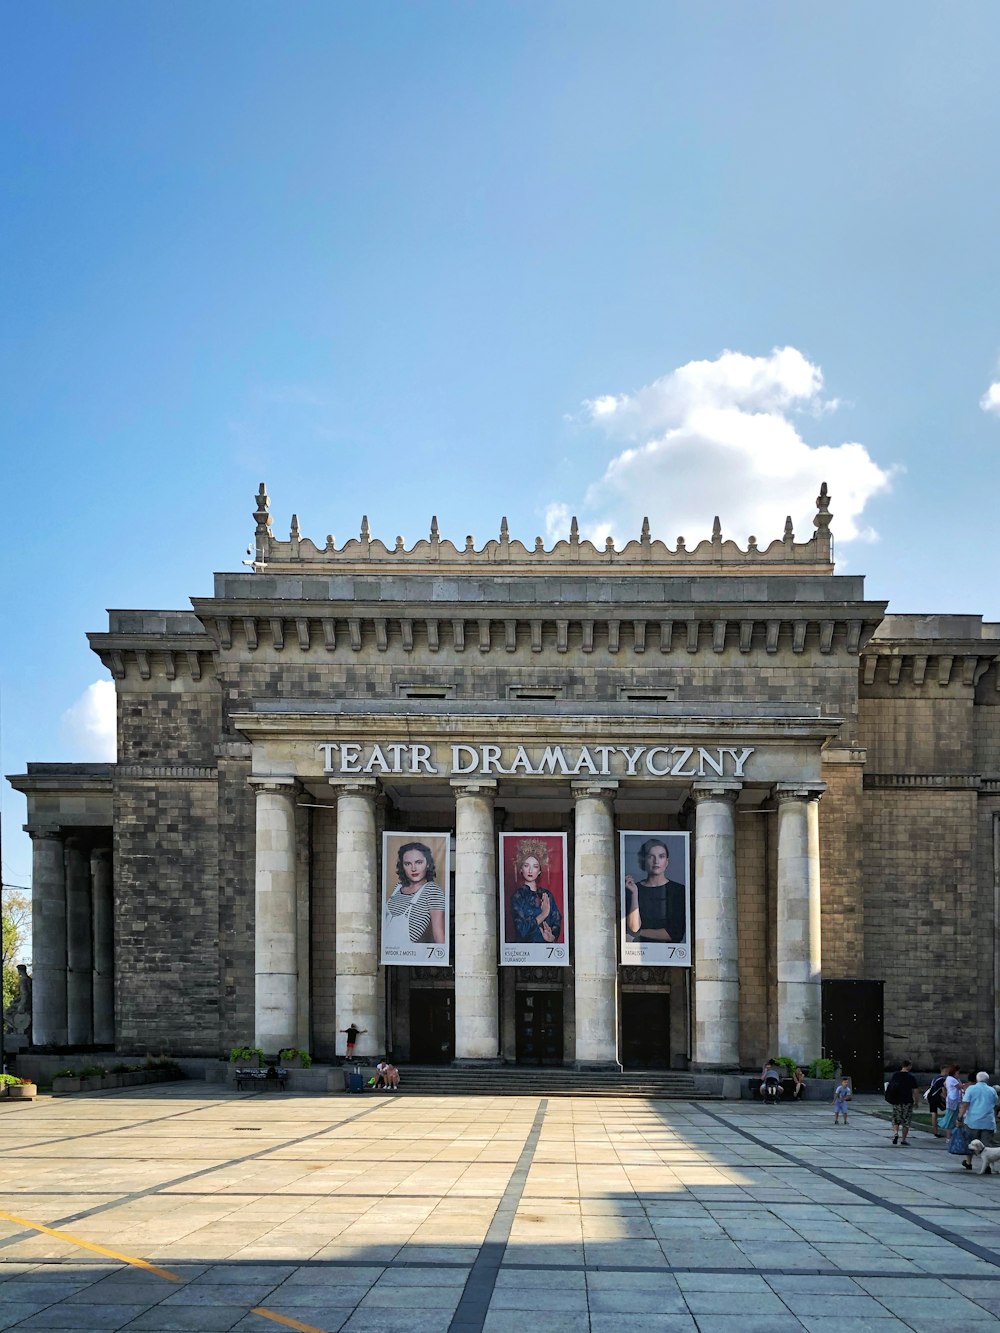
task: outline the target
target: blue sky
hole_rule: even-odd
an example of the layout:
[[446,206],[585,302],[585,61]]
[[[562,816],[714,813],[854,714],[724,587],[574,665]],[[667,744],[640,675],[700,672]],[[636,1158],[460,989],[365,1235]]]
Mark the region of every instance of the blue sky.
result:
[[[840,568],[868,574],[867,591],[901,611],[970,611],[1000,620],[994,515],[1000,428],[998,276],[999,9],[983,4],[523,3],[341,3],[32,0],[5,11],[2,140],[4,510],[11,539],[3,571],[2,767],[98,757],[81,697],[104,673],[83,635],[106,624],[105,607],[183,607],[244,555],[257,482],[267,480],[280,536],[296,510],[306,536],[353,536],[366,512],[376,536],[420,538],[436,513],[444,536],[489,538],[505,514],[515,537],[558,532],[575,512],[590,532],[631,536],[648,511],[654,536],[698,538],[718,512],[726,535],[770,540],[790,511],[804,534],[819,481],[830,482]],[[4,793],[4,880],[27,884],[31,864],[20,796]]]

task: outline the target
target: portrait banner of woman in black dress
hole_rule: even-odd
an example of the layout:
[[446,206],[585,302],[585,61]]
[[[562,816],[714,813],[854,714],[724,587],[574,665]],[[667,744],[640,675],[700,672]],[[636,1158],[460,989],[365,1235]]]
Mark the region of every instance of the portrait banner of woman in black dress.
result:
[[521,965],[563,967],[569,966],[569,935],[566,863],[566,834],[530,833],[500,834],[501,890],[500,899],[501,966]]
[[620,832],[622,963],[649,966],[691,967],[689,837],[688,833],[649,831]]
[[407,832],[386,832],[383,836],[383,900],[380,962],[387,965],[447,966],[449,961],[449,835],[440,833]]

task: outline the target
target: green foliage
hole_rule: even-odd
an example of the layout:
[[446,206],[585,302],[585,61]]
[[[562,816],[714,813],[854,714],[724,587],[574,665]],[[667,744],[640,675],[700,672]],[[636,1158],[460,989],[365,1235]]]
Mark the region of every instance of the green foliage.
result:
[[28,938],[31,911],[30,900],[25,894],[15,891],[2,894],[2,913],[0,917],[0,954],[2,958],[2,1005],[5,1010],[16,998],[18,991],[18,976],[16,961]]
[[263,1063],[265,1057],[262,1048],[243,1046],[236,1046],[231,1049],[229,1057],[230,1063],[237,1063],[242,1060],[247,1060],[256,1057]]
[[90,1065],[82,1068],[79,1075],[81,1078],[102,1077],[108,1072],[103,1066]]
[[23,1080],[14,1075],[4,1073],[0,1075],[0,1085],[5,1086],[11,1086],[20,1085],[29,1080]]
[[65,1068],[57,1071],[53,1076],[55,1078],[76,1078],[81,1076],[75,1069],[69,1068]]
[[784,1070],[787,1076],[791,1077],[798,1066],[797,1062],[790,1057],[784,1056],[780,1056],[776,1058],[775,1063]]
[[313,1062],[312,1058],[307,1051],[296,1048],[284,1048],[278,1052],[279,1062],[285,1062],[293,1060],[296,1058],[300,1059],[302,1068],[310,1068]]
[[808,1067],[808,1076],[817,1079],[832,1079],[836,1077],[836,1066],[832,1060],[825,1058],[817,1058]]

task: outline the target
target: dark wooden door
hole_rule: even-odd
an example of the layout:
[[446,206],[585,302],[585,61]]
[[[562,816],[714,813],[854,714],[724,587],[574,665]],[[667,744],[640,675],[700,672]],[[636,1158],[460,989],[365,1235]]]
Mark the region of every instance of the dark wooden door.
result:
[[446,1064],[451,1062],[454,1056],[454,991],[447,989],[425,989],[413,988],[410,992],[410,1060],[417,1064]]
[[563,1061],[563,996],[561,991],[516,991],[515,1019],[516,1023],[516,1060],[518,1064],[533,1065],[561,1065]]
[[621,1020],[622,1026],[621,1059],[624,1068],[670,1069],[670,1028],[669,995],[665,993],[645,992],[623,992],[621,998]]
[[822,981],[822,1027],[823,1055],[840,1065],[851,1077],[854,1090],[860,1092],[882,1091],[883,1085],[884,1055],[883,1000],[884,981],[852,979]]

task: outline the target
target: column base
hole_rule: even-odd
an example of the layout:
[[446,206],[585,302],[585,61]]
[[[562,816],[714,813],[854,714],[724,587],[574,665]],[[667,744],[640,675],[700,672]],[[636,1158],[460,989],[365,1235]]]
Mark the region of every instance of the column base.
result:
[[572,1063],[571,1068],[578,1072],[621,1073],[621,1067],[617,1061],[583,1061],[577,1060]]

